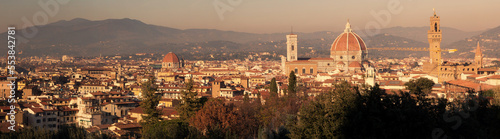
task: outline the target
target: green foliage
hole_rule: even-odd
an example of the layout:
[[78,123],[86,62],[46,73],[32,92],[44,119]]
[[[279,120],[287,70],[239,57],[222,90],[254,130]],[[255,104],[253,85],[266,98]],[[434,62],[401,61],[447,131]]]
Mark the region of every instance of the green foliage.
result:
[[148,124],[159,120],[160,114],[161,113],[157,110],[157,106],[159,103],[160,97],[156,96],[155,92],[157,91],[157,87],[155,84],[155,79],[153,78],[149,78],[148,82],[143,83],[141,87],[142,91],[142,95],[143,99],[140,105],[146,115],[144,116],[143,117],[144,123]]
[[413,80],[413,79],[406,83],[405,82],[406,89],[410,90],[410,93],[418,95],[426,95],[430,93],[434,84],[434,82],[433,81],[426,78],[418,78],[420,79]]
[[272,78],[270,85],[270,91],[271,95],[277,95],[278,91],[276,80],[276,78]]
[[142,91],[143,99],[140,105],[146,115],[142,115],[143,119],[141,122],[142,128],[142,134],[143,138],[155,138],[161,136],[163,136],[161,132],[158,131],[157,127],[159,123],[160,117],[160,112],[157,108],[158,102],[159,104],[160,97],[156,96],[155,91],[156,93],[157,87],[155,84],[155,79],[153,78],[149,78],[148,82],[143,83],[141,87]]
[[196,112],[202,108],[203,104],[205,101],[197,97],[197,92],[193,91],[193,82],[194,81],[190,80],[186,83],[186,90],[181,92],[182,97],[182,101],[180,105],[176,107],[176,109],[180,116],[180,119],[185,121],[187,122],[192,117],[196,114]]
[[200,137],[201,134],[193,127],[189,126],[189,123],[179,120],[164,120],[162,121],[156,122],[151,126],[155,128],[153,128],[144,132],[143,133],[143,138],[151,138],[158,139],[160,138],[165,139],[169,139],[190,138],[196,138]]
[[[378,84],[370,88],[354,86],[347,82],[336,84],[334,90],[320,95],[313,100],[303,99],[301,95],[289,94],[282,97],[271,95],[265,100],[265,105],[261,104],[259,95],[257,100],[253,101],[245,94],[242,104],[238,105],[218,99],[210,100],[203,106],[204,101],[196,97],[196,93],[192,93],[192,83],[188,82],[187,89],[184,93],[183,104],[178,109],[179,113],[183,113],[180,120],[155,122],[151,127],[156,127],[144,132],[146,138],[284,138],[432,138],[438,134],[438,138],[500,138],[500,106],[490,105],[485,96],[499,100],[497,90],[481,92],[479,96],[473,96],[473,91],[468,92],[469,96],[449,102],[445,99],[435,99],[426,97],[431,90],[434,83],[427,79],[423,79],[413,80],[405,84],[411,93],[401,92],[386,95],[385,90],[379,88]],[[296,82],[290,75],[289,82]],[[46,133],[39,136],[51,136]],[[185,120],[190,119],[189,124]],[[270,89],[274,90],[271,84]]]
[[334,91],[321,95],[317,96],[316,100],[309,103],[303,106],[300,110],[298,117],[298,121],[295,126],[291,127],[292,132],[290,136],[292,138],[337,138],[341,137],[342,133],[342,129],[341,128],[347,124],[346,122],[348,117],[353,116],[350,112],[352,111],[356,111],[356,106],[359,99],[359,92],[356,90],[346,82],[336,85]]
[[[297,118],[294,122],[293,126],[288,127],[291,131],[290,138],[431,138],[437,136],[439,138],[496,138],[500,137],[500,124],[500,108],[496,106],[489,106],[488,101],[481,96],[468,96],[463,100],[456,100],[452,103],[448,103],[446,99],[432,99],[416,96],[402,92],[392,95],[387,94],[377,85],[367,90],[361,90],[344,82],[335,86],[335,91],[318,96],[315,100],[303,105]],[[360,94],[361,91],[367,91],[365,95]],[[421,90],[413,90],[417,92],[425,92]],[[471,90],[468,94],[474,94]]]
[[112,138],[105,134],[95,133],[88,133],[84,128],[78,127],[75,125],[61,125],[59,129],[56,131],[52,131],[42,128],[34,128],[28,127],[20,130],[20,131],[5,133],[0,134],[0,138],[3,139],[10,139],[14,138],[25,139],[33,138],[48,139],[57,139],[61,138],[74,139],[84,139],[88,138],[103,139]]
[[496,106],[500,106],[500,87],[498,87],[491,90],[488,90],[488,93],[492,93],[490,95],[491,98],[492,96],[493,101],[492,99],[492,104]]
[[288,84],[288,89],[287,93],[294,95],[295,95],[296,91],[297,79],[294,71],[291,71],[289,75]]

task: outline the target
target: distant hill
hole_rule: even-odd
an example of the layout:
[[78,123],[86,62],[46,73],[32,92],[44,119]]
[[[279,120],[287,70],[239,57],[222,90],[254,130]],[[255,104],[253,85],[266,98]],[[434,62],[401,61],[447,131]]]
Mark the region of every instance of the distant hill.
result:
[[[386,28],[381,30],[382,34],[390,34],[390,35],[402,37],[407,38],[426,43],[428,43],[427,34],[428,29],[429,31],[429,27],[393,27],[389,28]],[[477,35],[481,33],[480,31],[476,32],[467,32],[452,28],[446,27],[441,27],[441,29],[443,33],[442,45],[446,45],[472,36]]]
[[[171,51],[178,53],[204,54],[226,52],[251,51],[259,51],[278,52],[278,54],[285,54],[285,36],[289,32],[266,34],[260,34],[218,30],[212,29],[188,29],[184,30],[166,27],[147,24],[137,20],[125,18],[126,19],[112,19],[93,21],[79,18],[68,21],[64,20],[41,26],[37,26],[38,34],[27,43],[17,45],[17,52],[24,52],[18,56],[43,56],[47,55],[54,56],[68,55],[75,56],[94,56],[101,55],[130,54],[143,52],[150,53],[167,53]],[[427,47],[426,33],[427,27],[394,27],[380,30],[381,34],[363,37],[369,47]],[[309,33],[293,32],[299,35],[299,55],[309,56],[309,57],[327,55],[331,44],[335,38],[341,31],[335,32],[327,31]],[[475,32],[465,32],[450,28],[443,28],[444,36],[443,42],[455,40],[464,40],[465,38],[474,36]],[[6,42],[6,37],[0,37],[0,42]],[[369,54],[374,56],[378,53],[374,52]],[[0,53],[0,56],[5,56],[6,53]],[[2,51],[7,47],[1,47]],[[0,35],[6,36],[5,32]],[[413,54],[409,53],[404,57]]]
[[479,41],[484,57],[496,58],[500,58],[500,26],[486,31],[478,35],[467,38],[453,43],[445,46],[442,48],[451,48],[456,49],[458,50],[456,55],[452,55],[449,57],[460,57],[473,58],[475,53],[474,49],[475,50],[477,46],[477,42]]

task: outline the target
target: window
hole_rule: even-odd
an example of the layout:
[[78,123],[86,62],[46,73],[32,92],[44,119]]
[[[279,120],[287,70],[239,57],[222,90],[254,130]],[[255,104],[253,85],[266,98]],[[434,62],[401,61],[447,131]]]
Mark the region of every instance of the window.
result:
[[312,68],[310,68],[310,73],[313,74],[314,73],[314,69]]
[[343,59],[342,55],[341,57],[340,55],[340,59]]
[[438,30],[437,28],[438,28],[437,22],[436,21],[434,28],[435,28],[435,32],[439,31]]
[[304,74],[306,73],[306,69],[304,67],[302,70],[303,75]]
[[352,59],[355,59],[355,56],[352,56]]
[[291,45],[291,49],[293,52],[294,48],[294,45]]
[[42,121],[39,119],[35,122],[40,123]]
[[298,69],[296,67],[294,72],[297,73],[298,73]]

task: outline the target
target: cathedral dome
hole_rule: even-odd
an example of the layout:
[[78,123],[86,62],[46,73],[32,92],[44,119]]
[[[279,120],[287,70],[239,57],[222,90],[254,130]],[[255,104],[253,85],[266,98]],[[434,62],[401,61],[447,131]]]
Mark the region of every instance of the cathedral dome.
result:
[[338,36],[333,43],[331,47],[331,51],[365,51],[367,50],[366,46],[364,42],[361,38],[360,36],[353,32],[349,23],[349,21],[346,25],[346,27],[343,33]]
[[178,63],[180,62],[178,57],[175,53],[171,52],[168,53],[168,55],[167,53],[163,59],[163,62],[174,63]]

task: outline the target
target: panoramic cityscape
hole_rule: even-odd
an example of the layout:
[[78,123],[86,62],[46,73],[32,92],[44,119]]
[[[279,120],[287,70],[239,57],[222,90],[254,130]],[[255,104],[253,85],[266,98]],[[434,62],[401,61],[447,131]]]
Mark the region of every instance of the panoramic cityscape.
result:
[[[112,0],[104,2],[96,1],[46,0],[32,1],[23,0],[4,2],[8,6],[2,9],[6,20],[1,22],[0,40],[4,46],[0,48],[0,119],[0,138],[216,138],[286,138],[431,138],[435,139],[456,138],[500,138],[500,19],[492,19],[499,11],[494,5],[500,4],[492,0],[482,4],[461,0],[451,4],[447,2],[390,0],[351,2],[310,2],[278,0],[269,2],[236,0],[186,1],[155,1],[145,2]],[[457,8],[470,5],[469,9]]]

